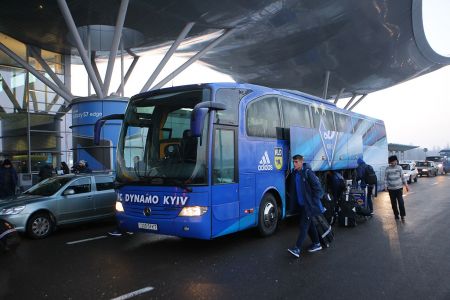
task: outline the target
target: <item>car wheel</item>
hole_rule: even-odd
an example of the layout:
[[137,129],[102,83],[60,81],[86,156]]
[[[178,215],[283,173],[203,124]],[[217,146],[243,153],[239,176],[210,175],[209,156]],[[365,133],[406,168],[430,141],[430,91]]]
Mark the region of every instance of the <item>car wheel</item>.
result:
[[416,175],[415,179],[414,177],[414,182],[417,182],[418,180],[418,176]]
[[411,184],[412,180],[412,176],[410,175],[409,179],[407,181],[408,184]]
[[28,221],[27,226],[27,233],[31,238],[36,239],[42,239],[50,235],[53,229],[53,223],[48,213],[37,213],[33,215],[32,215]]
[[271,193],[266,193],[263,198],[260,205],[259,210],[259,216],[258,229],[261,236],[268,236],[273,234],[277,228],[279,220],[279,215],[277,203],[275,198]]

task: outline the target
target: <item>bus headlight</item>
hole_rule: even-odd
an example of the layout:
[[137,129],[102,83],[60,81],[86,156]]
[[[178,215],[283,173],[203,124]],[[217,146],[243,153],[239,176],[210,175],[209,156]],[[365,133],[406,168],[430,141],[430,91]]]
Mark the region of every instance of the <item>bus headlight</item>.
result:
[[442,168],[443,165],[442,164],[438,164],[438,168]]
[[184,207],[179,214],[179,216],[187,217],[200,216],[206,213],[207,211],[207,207],[201,206],[192,206],[188,207]]
[[428,172],[428,170],[424,168],[424,169],[421,170],[424,172]]
[[115,208],[117,212],[124,212],[124,208],[123,207],[122,202],[118,201],[116,201]]

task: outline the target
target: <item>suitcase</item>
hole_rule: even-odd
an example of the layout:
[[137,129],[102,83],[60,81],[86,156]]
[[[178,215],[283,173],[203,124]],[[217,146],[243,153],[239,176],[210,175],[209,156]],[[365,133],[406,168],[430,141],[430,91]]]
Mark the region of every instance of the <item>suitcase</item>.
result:
[[331,242],[334,240],[334,234],[331,226],[323,215],[317,215],[319,216],[314,216],[312,217],[312,221],[317,230],[319,237],[319,239],[322,245],[327,248],[330,247]]
[[2,252],[6,252],[10,250],[15,250],[17,246],[18,246],[20,242],[20,238],[18,233],[12,224],[4,220],[0,219],[0,249]]
[[358,188],[354,188],[350,189],[350,193],[353,197],[355,201],[356,207],[356,213],[361,216],[371,216],[370,209],[369,209],[367,201],[366,202],[367,196],[367,187],[364,189]]
[[336,217],[336,208],[335,203],[332,197],[329,193],[325,193],[323,197],[321,198],[321,202],[325,210],[323,214],[329,224],[332,225],[334,224]]
[[354,200],[354,196],[350,193],[346,192],[339,200],[338,221],[339,225],[346,227],[352,227],[356,226],[356,201]]

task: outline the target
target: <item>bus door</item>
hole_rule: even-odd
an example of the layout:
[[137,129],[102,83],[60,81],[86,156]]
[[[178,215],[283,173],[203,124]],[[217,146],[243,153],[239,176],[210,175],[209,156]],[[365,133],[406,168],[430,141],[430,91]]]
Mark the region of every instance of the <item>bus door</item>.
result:
[[316,134],[316,130],[310,128],[306,128],[294,126],[290,128],[290,154],[291,158],[294,155],[299,154],[303,156],[305,161],[314,165],[314,161],[317,160],[316,166],[321,164],[321,157],[319,160],[316,156],[316,154],[322,147],[320,136]]
[[215,237],[234,232],[239,231],[239,209],[237,167],[237,132],[236,127],[228,126],[215,125],[213,134],[212,173],[211,201],[212,219],[212,237]]

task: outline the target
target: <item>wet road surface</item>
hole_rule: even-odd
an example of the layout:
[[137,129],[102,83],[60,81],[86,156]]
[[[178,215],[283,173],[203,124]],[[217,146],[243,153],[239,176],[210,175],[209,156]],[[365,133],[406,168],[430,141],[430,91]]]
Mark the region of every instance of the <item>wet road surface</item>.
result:
[[387,192],[380,193],[374,202],[376,216],[367,220],[361,220],[355,228],[344,228],[334,225],[335,240],[330,249],[311,254],[304,251],[300,259],[295,258],[285,250],[294,244],[297,233],[297,223],[295,218],[283,221],[276,235],[268,238],[259,238],[254,229],[210,241],[194,240],[154,235],[138,234],[132,236],[110,237],[107,232],[114,229],[114,221],[60,229],[46,240],[33,240],[23,237],[21,244],[15,253],[0,254],[0,299],[106,299],[135,294],[134,299],[295,299],[306,298],[335,299],[450,299],[450,253],[450,240],[448,230],[450,226],[450,175],[431,178],[421,177],[417,183],[410,184],[411,190],[405,195],[406,221],[402,222],[394,219]]

